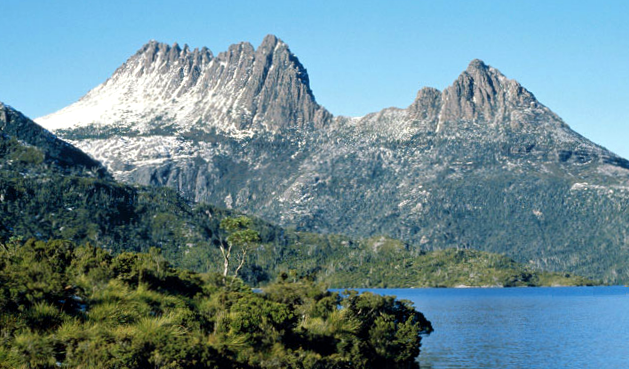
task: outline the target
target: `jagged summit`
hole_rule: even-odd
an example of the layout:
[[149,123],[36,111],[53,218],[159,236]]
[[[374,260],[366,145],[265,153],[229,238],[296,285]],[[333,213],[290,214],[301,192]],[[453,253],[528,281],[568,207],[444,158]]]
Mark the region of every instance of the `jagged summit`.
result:
[[215,56],[206,48],[192,50],[186,45],[182,48],[177,44],[169,45],[152,40],[142,47],[130,58],[105,82],[88,93],[77,102],[57,112],[36,120],[42,125],[53,130],[87,127],[120,126],[141,132],[148,132],[167,127],[182,130],[196,129],[201,130],[215,129],[240,134],[262,129],[273,131],[287,127],[324,127],[332,116],[323,108],[317,104],[310,88],[307,71],[284,42],[272,35],[267,35],[257,49],[247,42],[231,45],[227,50]]
[[[316,102],[306,69],[283,41],[273,35],[267,35],[256,49],[248,42],[235,43],[216,56],[206,47],[192,49],[188,46],[171,45],[152,40],[143,46],[106,81],[73,104],[55,113],[38,119],[39,123],[52,130],[95,129],[99,131],[111,129],[143,133],[158,132],[177,132],[217,130],[236,137],[250,136],[257,131],[277,131],[287,127],[320,128],[328,126],[334,117]],[[421,121],[425,130],[440,132],[461,121],[482,121],[492,125],[522,125],[522,118],[534,110],[540,113],[553,113],[538,102],[534,96],[516,81],[507,78],[496,69],[475,58],[450,86],[443,91],[427,88],[420,90],[415,101],[405,111],[407,121]]]
[[[590,273],[592,264],[608,280],[629,280],[629,270],[614,263],[618,258],[629,260],[623,229],[627,229],[629,196],[629,162],[577,134],[516,81],[476,59],[443,91],[428,87],[418,91],[415,101],[405,109],[389,108],[358,118],[334,117],[316,103],[309,86],[306,70],[281,40],[269,35],[256,49],[249,43],[236,44],[215,56],[208,50],[150,42],[118,69],[111,78],[71,106],[40,121],[50,127],[80,127],[56,132],[105,164],[117,179],[134,183],[172,187],[188,199],[232,208],[302,230],[347,234],[364,237],[381,234],[397,237],[423,248],[459,247],[506,253],[536,266]],[[109,130],[91,129],[94,121]],[[614,258],[599,258],[608,251],[615,253]]]
[[514,117],[514,113],[528,111],[532,109],[547,109],[536,100],[533,94],[520,85],[517,81],[509,79],[498,70],[486,64],[482,60],[474,59],[452,84],[442,92],[432,88],[424,88],[419,91],[415,100],[408,108],[410,118],[432,122],[439,121],[437,128],[441,129],[443,123],[461,121],[484,121],[489,123],[510,122]]
[[316,101],[310,87],[307,71],[282,40],[273,35],[267,35],[256,49],[248,41],[230,45],[227,50],[215,55],[207,48],[180,47],[177,43],[170,45],[151,40],[116,70],[110,78],[74,104],[36,121],[64,137],[108,137],[122,133],[127,136],[190,137],[191,133],[216,132],[239,139],[252,136],[259,132],[276,132],[289,128],[298,128],[302,131],[317,130],[328,127],[333,130],[346,126],[359,132],[384,138],[409,139],[420,134],[435,134],[442,138],[490,141],[507,145],[515,138],[538,150],[567,151],[581,150],[597,157],[612,157],[574,132],[555,114],[536,100],[532,93],[491,66],[478,59],[473,60],[451,85],[442,91],[432,88],[422,88],[413,103],[406,109],[387,109],[359,118],[334,117]]
[[488,69],[489,68],[482,59],[473,59],[469,64],[467,70],[468,71],[477,69],[484,70]]
[[457,79],[454,84],[444,91],[444,120],[452,119],[483,120],[490,122],[502,120],[509,120],[511,111],[542,107],[531,93],[522,87],[517,81],[508,79],[501,72],[479,60],[475,59],[471,62],[466,70]]

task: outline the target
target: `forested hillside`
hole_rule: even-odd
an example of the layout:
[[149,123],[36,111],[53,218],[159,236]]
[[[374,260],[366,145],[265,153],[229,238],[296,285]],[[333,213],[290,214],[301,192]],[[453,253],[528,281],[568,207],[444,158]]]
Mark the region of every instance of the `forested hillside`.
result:
[[130,183],[173,187],[185,199],[236,209],[282,226],[315,233],[338,234],[359,238],[383,235],[402,240],[419,249],[467,248],[501,254],[543,270],[566,271],[614,283],[629,282],[629,161],[577,133],[521,83],[480,60],[474,60],[443,90],[420,86],[414,101],[406,107],[374,108],[372,113],[359,117],[334,116],[316,102],[306,70],[284,42],[269,34],[258,48],[244,41],[215,56],[206,49],[193,50],[151,41],[125,62],[108,79],[71,105],[37,121],[104,163],[116,179]]
[[[158,247],[165,258],[175,265],[199,272],[222,272],[223,258],[219,247],[227,243],[228,231],[219,227],[222,219],[239,215],[235,212],[204,204],[190,204],[170,188],[125,185],[113,180],[103,168],[78,150],[59,140],[13,109],[3,106],[5,119],[0,139],[0,239],[7,240],[11,238],[64,239],[79,243],[89,242],[116,254],[126,251],[146,252],[152,247]],[[271,282],[281,273],[291,273],[296,277],[309,275],[337,287],[407,287],[472,285],[476,286],[561,285],[588,284],[593,281],[556,275],[551,278],[542,276],[538,270],[527,268],[508,259],[486,253],[466,251],[457,253],[457,257],[450,257],[448,252],[427,253],[417,248],[388,238],[363,240],[339,236],[300,232],[282,228],[254,218],[250,227],[260,235],[256,246],[247,256],[239,275],[250,285],[259,285]],[[68,153],[62,161],[57,154],[62,151]],[[35,132],[24,137],[23,132]]]

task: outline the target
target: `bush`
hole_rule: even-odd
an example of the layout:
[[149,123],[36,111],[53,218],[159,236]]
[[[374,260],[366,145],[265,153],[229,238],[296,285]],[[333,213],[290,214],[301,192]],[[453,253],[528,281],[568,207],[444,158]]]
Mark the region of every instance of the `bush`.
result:
[[3,308],[0,312],[0,367],[79,367],[240,368],[415,368],[422,334],[432,330],[429,322],[407,302],[371,294],[350,292],[346,295],[327,291],[325,287],[306,277],[289,283],[285,279],[269,285],[257,294],[237,279],[216,274],[201,275],[172,268],[155,248],[145,253],[123,253],[114,257],[90,245],[78,246],[65,241],[30,241],[0,249],[0,288]]

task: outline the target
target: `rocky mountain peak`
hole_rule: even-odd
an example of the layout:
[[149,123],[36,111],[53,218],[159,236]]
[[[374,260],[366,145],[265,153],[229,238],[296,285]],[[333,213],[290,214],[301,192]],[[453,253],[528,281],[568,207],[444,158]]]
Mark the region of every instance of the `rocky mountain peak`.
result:
[[462,72],[454,82],[442,92],[433,88],[424,88],[419,91],[415,100],[407,109],[407,117],[413,120],[422,121],[430,125],[434,123],[435,130],[439,131],[449,124],[462,121],[471,122],[482,122],[491,126],[509,123],[519,119],[522,114],[527,114],[534,110],[538,113],[552,113],[537,101],[533,95],[516,81],[509,79],[498,70],[486,64],[482,60],[476,59],[470,62],[466,70]]
[[408,114],[411,119],[430,122],[433,122],[437,120],[442,107],[442,93],[437,89],[429,87],[425,87],[418,91],[415,101],[407,108]]
[[479,59],[474,59],[469,63],[467,68],[466,71],[471,74],[475,73],[476,72],[484,72],[488,71],[490,67],[481,60]]
[[214,57],[210,50],[205,48],[191,50],[186,44],[182,49],[177,43],[170,45],[152,40],[142,47],[130,58],[104,83],[91,91],[76,103],[55,113],[37,120],[48,129],[73,129],[94,125],[123,125],[134,131],[150,131],[167,126],[180,130],[201,129],[216,129],[238,135],[247,134],[260,130],[274,131],[288,127],[323,127],[332,119],[331,114],[317,104],[310,88],[307,71],[283,41],[273,35],[267,35],[256,50],[248,41],[232,45],[228,49]]
[[6,122],[8,118],[7,116],[8,110],[9,108],[6,106],[1,102],[0,103],[0,122]]
[[314,101],[314,95],[310,89],[308,74],[306,68],[302,65],[298,59],[290,50],[287,44],[274,35],[270,34],[265,37],[260,45],[255,51],[254,59],[255,59],[254,67],[256,71],[262,73],[261,77],[266,78],[271,69],[277,69],[279,73],[284,73],[288,72],[291,76],[295,78],[295,82],[302,84],[305,89],[305,93]]
[[531,93],[521,86],[517,81],[509,79],[496,69],[486,64],[482,60],[475,59],[469,65],[465,71],[461,73],[452,85],[443,91],[443,105],[441,117],[442,122],[463,120],[474,121],[484,121],[491,124],[510,120],[512,112],[517,110],[538,109],[544,108]]
[[259,49],[263,49],[272,50],[279,44],[285,45],[283,41],[276,36],[272,34],[267,34],[264,38],[262,42],[259,47]]
[[211,51],[206,48],[190,50],[189,45],[184,45],[183,50],[176,42],[171,46],[167,44],[151,40],[137,51],[138,52],[117,69],[113,76],[108,81],[113,80],[133,78],[139,78],[146,74],[149,76],[153,74],[167,73],[171,70],[176,69],[184,69],[184,73],[188,72],[193,69],[202,67],[208,63],[213,57]]

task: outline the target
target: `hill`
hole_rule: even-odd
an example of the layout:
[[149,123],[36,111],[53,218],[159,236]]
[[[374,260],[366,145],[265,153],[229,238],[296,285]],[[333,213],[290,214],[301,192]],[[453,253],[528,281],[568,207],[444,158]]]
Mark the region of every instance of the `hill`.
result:
[[[218,245],[224,243],[227,235],[218,225],[223,218],[236,215],[233,211],[202,204],[189,204],[171,189],[127,185],[116,182],[99,165],[77,149],[59,140],[13,109],[3,105],[4,113],[0,118],[0,239],[8,240],[15,237],[45,239],[66,239],[80,243],[89,242],[117,254],[127,251],[148,252],[151,247],[158,247],[166,258],[175,265],[202,272],[221,270],[222,257]],[[486,253],[464,253],[453,259],[435,255],[434,259],[458,273],[430,276],[431,270],[420,267],[428,254],[393,240],[386,241],[398,245],[395,255],[382,254],[372,241],[362,241],[340,236],[328,236],[283,229],[256,218],[253,226],[261,237],[261,245],[250,257],[240,276],[253,285],[268,283],[282,273],[292,273],[293,277],[311,275],[337,287],[380,286],[445,286],[460,283],[470,264],[485,260],[492,270],[469,269],[469,273],[482,274],[483,278],[470,278],[467,283],[475,285],[505,285],[588,284],[593,282],[577,278],[545,280],[526,276],[547,275]],[[402,264],[404,277],[392,272],[365,273],[361,268],[383,269],[385,264],[400,263],[400,259],[410,261],[417,266]],[[28,143],[16,133],[25,131],[36,132]],[[53,154],[63,151],[76,155],[59,158]],[[343,260],[345,267],[352,269],[337,268]]]
[[257,49],[247,43],[236,44],[215,57],[209,50],[150,42],[124,63],[109,79],[67,108],[37,120],[105,164],[117,179],[130,183],[172,187],[189,200],[235,209],[279,225],[303,231],[363,237],[383,235],[403,240],[419,250],[437,250],[449,248],[475,249],[503,254],[536,268],[576,273],[614,283],[629,283],[629,211],[629,162],[575,132],[522,85],[481,61],[475,59],[444,91],[422,87],[410,107],[388,108],[359,118],[336,117],[316,103],[306,70],[284,42],[269,35]]

